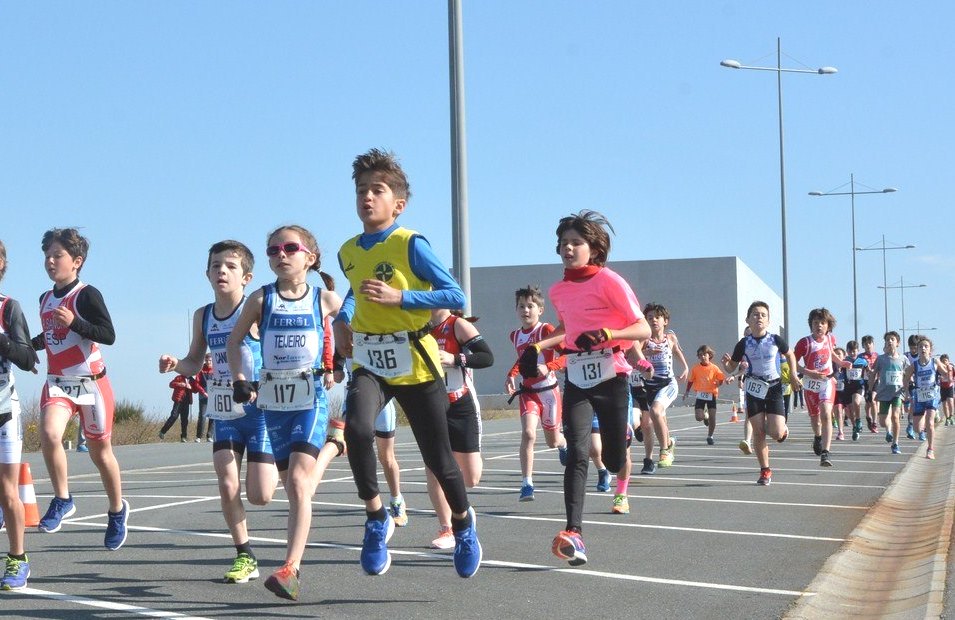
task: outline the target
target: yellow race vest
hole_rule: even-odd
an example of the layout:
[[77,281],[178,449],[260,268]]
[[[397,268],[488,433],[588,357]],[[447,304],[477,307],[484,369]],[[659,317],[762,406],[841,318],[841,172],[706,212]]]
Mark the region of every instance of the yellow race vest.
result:
[[[351,322],[352,331],[369,334],[388,334],[419,331],[431,320],[430,309],[408,309],[369,302],[359,291],[362,281],[368,279],[377,279],[398,290],[432,291],[431,283],[418,278],[412,271],[409,259],[410,240],[418,233],[399,226],[383,241],[366,250],[359,245],[357,236],[345,242],[339,251],[339,260],[354,295],[355,307]],[[412,374],[384,380],[393,385],[412,385],[443,378],[436,341],[429,333],[419,341],[440,376],[434,377],[416,347],[411,343]],[[361,366],[354,364],[353,369]]]

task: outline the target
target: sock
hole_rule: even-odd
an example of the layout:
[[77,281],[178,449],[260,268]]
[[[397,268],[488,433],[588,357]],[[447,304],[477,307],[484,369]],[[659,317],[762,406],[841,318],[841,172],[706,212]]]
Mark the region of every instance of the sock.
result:
[[27,557],[25,553],[23,554],[18,554],[20,555],[8,553],[7,556],[14,559],[21,561],[27,561]]
[[605,468],[600,468],[602,469],[598,469],[598,474],[601,475],[608,475],[608,470]]
[[533,481],[531,476],[527,476],[522,479],[522,485],[526,485],[533,486]]
[[465,517],[461,518],[457,518],[452,515],[451,524],[451,528],[453,532],[457,532],[465,530],[471,526],[471,518],[470,513],[466,513]]
[[244,542],[244,543],[236,545],[235,546],[238,554],[244,553],[248,555],[255,560],[255,557],[251,547],[249,541]]
[[566,531],[573,532],[579,534],[582,532],[581,528],[577,526],[571,526],[567,527]]
[[366,511],[367,518],[370,520],[385,521],[386,519],[386,512],[383,506],[376,511]]
[[618,476],[616,488],[616,495],[626,495],[628,491],[629,481],[629,477],[623,478]]
[[404,502],[403,497],[400,493],[396,496],[392,496],[391,499],[391,503],[394,504],[403,504]]

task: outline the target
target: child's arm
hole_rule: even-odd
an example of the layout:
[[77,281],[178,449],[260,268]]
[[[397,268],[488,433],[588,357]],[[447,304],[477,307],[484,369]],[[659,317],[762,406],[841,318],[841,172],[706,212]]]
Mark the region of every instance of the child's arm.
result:
[[[794,392],[802,390],[802,385],[797,373],[790,372],[790,384]],[[788,350],[785,354],[791,370],[796,367],[796,362],[795,355],[792,350]]]
[[244,305],[241,313],[227,341],[226,350],[233,386],[233,400],[238,403],[253,402],[256,395],[249,380],[242,371],[242,361],[241,348],[243,339],[249,334],[252,327],[261,321],[264,292],[260,289],[252,294]]
[[112,345],[115,341],[115,332],[112,322],[101,293],[94,287],[87,285],[77,294],[76,307],[79,314],[75,314],[63,306],[58,307],[53,313],[56,320],[84,338],[106,345]]
[[26,320],[18,303],[9,297],[3,305],[3,313],[2,322],[6,327],[7,334],[0,334],[0,356],[7,358],[19,368],[25,371],[34,371],[37,358],[32,345]]
[[475,326],[470,321],[459,319],[454,322],[454,336],[461,346],[461,352],[457,357],[453,356],[441,350],[441,357],[442,365],[449,367],[457,366],[477,369],[490,367],[493,363],[493,355],[489,347]]
[[686,359],[678,342],[677,336],[674,333],[668,334],[673,352],[684,368],[678,377],[678,381],[681,381],[687,377],[689,368]]
[[409,250],[409,259],[413,273],[419,278],[431,284],[433,290],[427,291],[399,290],[379,280],[371,279],[362,281],[358,293],[365,295],[368,301],[388,306],[394,306],[409,309],[432,309],[436,308],[459,309],[463,308],[466,300],[463,292],[446,267],[438,260],[426,239],[417,234],[411,240]]
[[195,375],[203,365],[207,345],[204,332],[203,319],[205,307],[195,310],[193,318],[192,339],[188,353],[184,358],[180,359],[168,354],[162,354],[159,359],[159,373],[174,372],[186,375]]
[[908,385],[914,373],[915,369],[914,365],[910,365],[905,368],[903,375],[903,385]]

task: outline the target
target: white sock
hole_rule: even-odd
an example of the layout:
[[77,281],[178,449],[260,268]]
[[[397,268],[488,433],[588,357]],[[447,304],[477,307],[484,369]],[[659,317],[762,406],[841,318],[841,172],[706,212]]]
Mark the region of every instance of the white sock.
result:
[[523,478],[522,484],[524,485],[528,485],[533,486],[533,481],[531,476],[528,476]]

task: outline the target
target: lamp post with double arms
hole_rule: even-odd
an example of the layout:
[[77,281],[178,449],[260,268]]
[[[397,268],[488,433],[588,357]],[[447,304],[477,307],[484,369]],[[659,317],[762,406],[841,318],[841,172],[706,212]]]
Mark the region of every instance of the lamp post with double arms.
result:
[[854,174],[850,173],[850,192],[841,191],[831,190],[827,192],[811,191],[808,195],[817,197],[826,196],[840,196],[849,195],[851,199],[852,249],[852,272],[853,296],[854,340],[858,341],[859,337],[858,332],[858,312],[857,289],[856,246],[855,205],[855,195],[892,193],[897,191],[895,188],[887,187],[881,190],[855,191]]
[[914,249],[915,245],[905,245],[887,246],[884,234],[881,240],[881,244],[865,248],[855,248],[856,251],[870,251],[877,250],[882,252],[883,278],[883,285],[877,288],[883,289],[884,297],[884,314],[885,320],[884,327],[884,331],[888,332],[889,328],[888,317],[887,292],[888,289],[887,284],[886,254],[886,250],[893,250]]
[[908,285],[904,284],[904,277],[902,277],[898,285],[878,287],[888,290],[889,289],[896,289],[900,290],[901,315],[902,323],[902,347],[907,344],[905,335],[906,331],[905,325],[904,294],[904,290],[908,288],[923,288],[927,286],[926,284],[912,284]]
[[773,67],[756,66],[744,65],[736,60],[728,59],[720,62],[721,66],[733,69],[741,69],[777,72],[777,91],[778,113],[780,186],[781,234],[783,302],[783,314],[784,336],[789,339],[789,306],[788,283],[786,211],[783,116],[782,81],[782,73],[803,73],[824,75],[837,73],[837,68],[825,66],[817,69],[801,69],[781,68],[781,40],[777,37],[777,65]]

